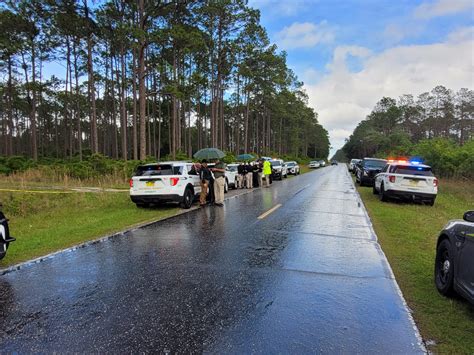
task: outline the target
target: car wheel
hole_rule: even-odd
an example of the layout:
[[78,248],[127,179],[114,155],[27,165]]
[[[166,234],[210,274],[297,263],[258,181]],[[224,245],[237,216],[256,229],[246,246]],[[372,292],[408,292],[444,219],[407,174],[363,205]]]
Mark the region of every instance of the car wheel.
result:
[[432,200],[431,198],[428,202],[427,200],[427,203],[429,206],[434,206],[435,201],[434,197]]
[[380,201],[385,202],[389,199],[388,198],[386,194],[384,189],[384,185],[382,183],[380,187],[379,197]]
[[228,193],[229,187],[228,181],[226,177],[224,187],[224,193]]
[[193,201],[193,194],[190,188],[186,188],[185,192],[184,193],[183,198],[181,203],[181,207],[185,209],[187,209],[191,208]]
[[454,259],[452,253],[451,243],[448,239],[444,239],[439,245],[437,249],[436,257],[435,262],[435,282],[437,290],[443,295],[447,296],[451,294],[453,290],[454,268]]
[[237,189],[238,184],[237,183],[237,177],[234,182],[233,188],[234,190]]
[[286,175],[284,175],[285,180],[288,176],[287,173]]
[[375,183],[374,183],[372,191],[375,196],[376,194],[377,196],[378,192],[375,186]]

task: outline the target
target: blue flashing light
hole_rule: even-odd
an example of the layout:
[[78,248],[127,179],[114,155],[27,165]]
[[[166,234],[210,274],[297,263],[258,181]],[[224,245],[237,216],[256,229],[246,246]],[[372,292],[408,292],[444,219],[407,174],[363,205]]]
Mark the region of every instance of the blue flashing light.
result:
[[422,170],[423,168],[422,167],[418,167],[417,170]]
[[422,163],[419,161],[413,160],[409,162],[414,165],[418,165]]

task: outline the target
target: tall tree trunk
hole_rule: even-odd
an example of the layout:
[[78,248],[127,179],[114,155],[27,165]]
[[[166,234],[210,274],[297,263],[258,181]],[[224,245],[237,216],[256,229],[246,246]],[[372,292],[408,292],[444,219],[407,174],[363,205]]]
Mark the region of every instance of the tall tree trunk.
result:
[[89,17],[89,12],[87,2],[87,0],[83,0],[86,20],[88,22],[87,49],[87,59],[88,81],[88,86],[90,106],[90,114],[91,132],[90,136],[91,142],[91,149],[93,153],[98,153],[99,149],[98,144],[98,133],[97,126],[95,88],[94,76],[92,56],[92,29],[90,28]]
[[[36,112],[36,58],[35,45],[32,40],[31,58],[32,66],[32,86],[33,84],[32,93],[32,101],[30,119],[31,139],[33,160],[37,161],[38,157],[37,140],[37,135]],[[67,86],[66,89],[67,91]]]
[[[144,36],[142,35],[139,42],[139,66],[138,70],[139,82],[139,98],[140,120],[140,160],[146,160],[146,106],[145,71],[145,56],[146,40]],[[140,27],[142,31],[146,30],[145,27],[144,0],[139,0],[139,15]]]
[[132,128],[132,132],[133,138],[132,136],[133,148],[133,159],[138,161],[138,153],[137,130],[137,98],[136,77],[137,73],[136,68],[137,68],[136,63],[137,62],[136,57],[136,51],[134,48],[133,52],[132,65],[132,85],[133,107]]
[[10,55],[8,58],[8,119],[7,126],[8,130],[6,144],[6,155],[9,156],[13,154],[13,96],[12,73],[12,58]]
[[[126,83],[126,77],[124,45],[122,43],[121,48],[121,106],[121,124],[122,146],[122,159],[127,160],[128,156],[127,151],[128,151],[127,140],[127,122],[126,101],[125,97]],[[119,75],[117,70],[117,82],[118,80],[118,75]]]
[[77,130],[78,147],[79,157],[80,161],[82,161],[82,129],[81,124],[80,101],[79,77],[78,66],[77,60],[78,58],[77,48],[77,44],[74,40],[73,46],[74,64],[75,86],[75,99],[76,107],[75,111]]

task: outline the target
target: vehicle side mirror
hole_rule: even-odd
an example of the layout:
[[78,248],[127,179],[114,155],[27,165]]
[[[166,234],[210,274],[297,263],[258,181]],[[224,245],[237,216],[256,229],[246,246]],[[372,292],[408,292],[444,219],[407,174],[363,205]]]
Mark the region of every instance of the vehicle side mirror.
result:
[[464,213],[463,219],[468,222],[474,223],[474,211],[468,211]]

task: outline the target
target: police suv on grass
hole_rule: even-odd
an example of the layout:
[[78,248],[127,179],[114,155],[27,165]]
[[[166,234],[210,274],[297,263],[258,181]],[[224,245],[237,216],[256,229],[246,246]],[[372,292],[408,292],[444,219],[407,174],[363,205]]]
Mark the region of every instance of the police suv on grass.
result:
[[438,179],[433,175],[431,167],[416,161],[411,162],[404,160],[393,161],[389,160],[387,165],[383,168],[381,172],[375,176],[375,180],[373,188],[373,193],[379,195],[381,201],[386,201],[390,198],[393,198],[425,202],[432,206],[436,199],[438,188]]
[[192,162],[175,161],[173,162],[167,162],[148,164],[139,166],[130,181],[130,199],[139,207],[146,207],[153,203],[176,202],[186,209],[190,208],[193,202],[201,192],[200,179],[198,174]]

